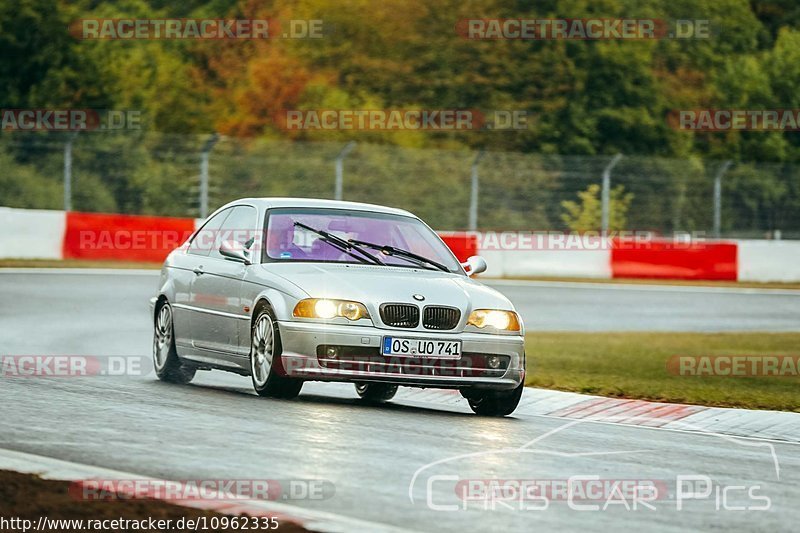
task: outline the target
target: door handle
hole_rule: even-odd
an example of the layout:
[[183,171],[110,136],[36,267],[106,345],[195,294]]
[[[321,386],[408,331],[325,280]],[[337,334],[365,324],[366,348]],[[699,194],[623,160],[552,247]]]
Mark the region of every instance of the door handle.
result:
[[204,271],[201,265],[200,267],[198,267],[193,270],[194,274],[198,276],[203,274],[204,272]]

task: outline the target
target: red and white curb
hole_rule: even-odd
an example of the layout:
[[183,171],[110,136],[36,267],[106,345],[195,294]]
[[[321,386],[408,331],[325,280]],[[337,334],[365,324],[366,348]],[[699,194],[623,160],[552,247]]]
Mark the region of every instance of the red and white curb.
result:
[[[542,416],[644,427],[716,434],[796,443],[800,443],[800,413],[776,411],[724,408],[602,397],[528,387],[525,391],[519,406],[512,416]],[[400,388],[396,400],[411,403],[467,408],[466,402],[457,391]]]
[[[263,516],[276,517],[280,522],[297,524],[309,530],[328,533],[357,532],[402,533],[408,530],[322,511],[306,509],[297,506],[266,500],[240,500],[233,494],[219,493],[219,497],[211,500],[179,501],[169,500],[168,503],[181,506],[212,511],[222,514],[235,516],[245,514],[252,516]],[[131,473],[71,462],[12,450],[0,449],[0,469],[38,475],[44,479],[79,482],[95,479],[140,480],[164,483],[165,481]]]

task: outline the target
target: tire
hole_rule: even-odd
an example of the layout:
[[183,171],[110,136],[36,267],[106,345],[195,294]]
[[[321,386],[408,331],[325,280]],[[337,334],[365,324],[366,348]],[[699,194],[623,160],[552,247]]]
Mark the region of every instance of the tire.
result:
[[520,401],[522,393],[524,389],[524,382],[516,388],[510,391],[478,391],[472,390],[462,391],[462,393],[467,399],[470,407],[474,413],[483,416],[493,416],[500,417],[510,415],[517,407]]
[[391,400],[395,395],[398,389],[397,385],[384,384],[380,383],[358,383],[355,385],[357,394],[359,395],[362,400],[372,403],[382,403]]
[[174,326],[172,308],[168,301],[164,301],[157,309],[154,319],[153,363],[157,377],[162,381],[179,384],[188,384],[196,374],[196,368],[182,363],[178,357],[175,345]]
[[274,314],[267,306],[257,311],[256,317],[252,324],[251,330],[250,372],[254,389],[259,396],[286,399],[292,399],[299,395],[303,384],[303,380],[288,377],[282,365],[281,355],[282,349],[280,334]]

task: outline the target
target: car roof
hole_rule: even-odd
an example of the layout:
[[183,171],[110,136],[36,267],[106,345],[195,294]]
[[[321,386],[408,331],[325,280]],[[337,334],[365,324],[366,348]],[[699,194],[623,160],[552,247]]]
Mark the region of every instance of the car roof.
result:
[[393,214],[417,218],[416,216],[405,210],[373,204],[323,199],[307,198],[277,197],[262,197],[260,198],[244,198],[230,202],[222,207],[228,207],[240,204],[251,204],[264,209],[273,208],[314,208],[345,209]]

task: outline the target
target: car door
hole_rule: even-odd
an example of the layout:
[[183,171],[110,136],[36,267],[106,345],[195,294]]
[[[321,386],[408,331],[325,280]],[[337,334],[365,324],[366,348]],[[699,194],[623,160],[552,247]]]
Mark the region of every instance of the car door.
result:
[[248,205],[240,205],[232,208],[230,215],[224,221],[201,272],[194,279],[191,290],[191,298],[197,311],[191,315],[194,346],[199,349],[216,353],[221,360],[216,362],[224,364],[226,362],[241,366],[241,357],[237,357],[239,342],[239,322],[250,320],[249,313],[245,311],[241,296],[243,280],[248,267],[243,262],[224,257],[220,252],[221,243],[226,240],[235,241],[244,246],[252,245],[252,239],[256,232],[257,218],[257,209]]
[[182,356],[192,352],[194,333],[192,329],[191,318],[196,311],[191,296],[191,287],[199,272],[202,272],[224,221],[233,209],[226,209],[210,217],[194,235],[187,248],[186,253],[175,259],[173,278],[174,290],[173,312],[174,328],[177,349]]

